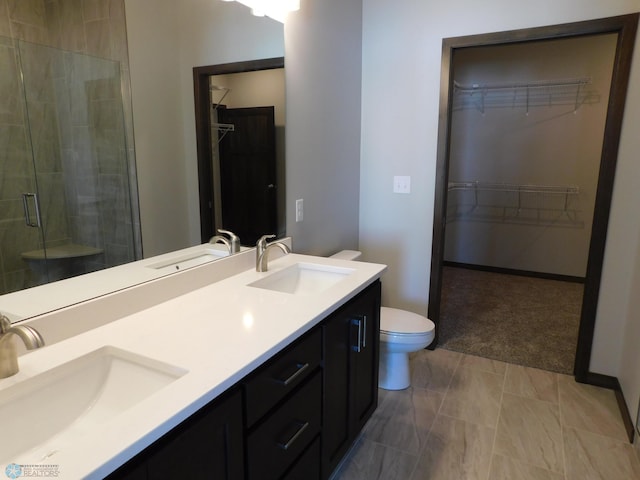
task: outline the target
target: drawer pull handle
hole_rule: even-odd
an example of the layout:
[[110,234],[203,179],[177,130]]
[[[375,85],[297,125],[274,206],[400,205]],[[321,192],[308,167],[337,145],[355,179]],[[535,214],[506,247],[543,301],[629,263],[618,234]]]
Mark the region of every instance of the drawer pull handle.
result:
[[277,442],[277,446],[284,450],[288,450],[292,445],[309,426],[309,422],[305,422],[303,423],[298,423],[298,427],[295,433],[285,442]]
[[309,363],[302,364],[298,363],[295,365],[297,366],[297,370],[285,380],[280,380],[281,383],[285,386],[287,386],[303,373],[310,366]]

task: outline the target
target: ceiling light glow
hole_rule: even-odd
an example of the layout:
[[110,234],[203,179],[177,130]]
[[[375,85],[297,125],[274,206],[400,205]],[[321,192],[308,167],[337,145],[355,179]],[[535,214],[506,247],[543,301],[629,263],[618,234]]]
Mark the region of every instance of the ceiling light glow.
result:
[[[300,0],[234,0],[250,8],[255,16],[267,16],[282,23],[284,23],[287,14],[292,11],[296,11],[300,9]],[[233,1],[231,0],[222,0],[225,1]]]

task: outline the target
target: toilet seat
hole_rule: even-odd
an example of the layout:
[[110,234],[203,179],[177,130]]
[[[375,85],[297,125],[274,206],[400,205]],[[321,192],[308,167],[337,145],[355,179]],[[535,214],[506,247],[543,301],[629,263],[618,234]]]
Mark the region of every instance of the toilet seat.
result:
[[381,333],[385,333],[394,336],[420,336],[427,335],[435,330],[435,326],[433,322],[427,318],[421,315],[403,310],[387,307],[381,307],[380,326]]

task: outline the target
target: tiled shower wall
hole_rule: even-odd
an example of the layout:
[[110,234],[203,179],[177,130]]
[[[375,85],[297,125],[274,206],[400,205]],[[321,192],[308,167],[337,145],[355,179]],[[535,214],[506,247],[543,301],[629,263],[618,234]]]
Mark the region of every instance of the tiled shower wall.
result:
[[[116,265],[142,257],[134,153],[128,58],[123,0],[0,0],[0,36],[6,37],[0,41],[0,224],[0,293],[21,289],[29,284],[28,268],[20,258],[20,252],[43,247],[35,229],[25,228],[20,193],[35,190],[28,133],[30,128],[48,246],[70,242],[102,248],[104,252],[87,269]],[[31,43],[21,45],[21,57],[28,94],[29,124],[27,124],[17,61],[17,39]],[[90,55],[74,55],[69,51]],[[115,71],[115,80],[108,80]]]

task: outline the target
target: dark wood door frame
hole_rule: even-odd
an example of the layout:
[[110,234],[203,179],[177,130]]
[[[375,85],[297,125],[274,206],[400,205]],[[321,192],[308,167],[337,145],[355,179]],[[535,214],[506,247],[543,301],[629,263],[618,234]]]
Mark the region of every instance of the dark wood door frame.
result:
[[238,73],[284,68],[284,57],[276,57],[274,58],[237,62],[193,68],[195,112],[197,143],[198,176],[201,234],[202,243],[208,242],[214,228],[213,221],[213,174],[211,160],[211,134],[209,105],[211,105],[211,99],[209,85],[209,76]]
[[[452,59],[456,49],[567,38],[582,36],[614,33],[618,35],[605,127],[587,268],[574,370],[575,380],[587,383],[605,383],[589,370],[598,300],[615,172],[619,145],[619,141],[639,14],[631,14],[621,16],[552,26],[444,39],[443,44],[440,97],[433,236],[428,315],[437,325],[440,318],[440,307],[446,214],[448,171],[450,145],[453,84]],[[438,340],[438,328],[436,328],[435,345]]]

